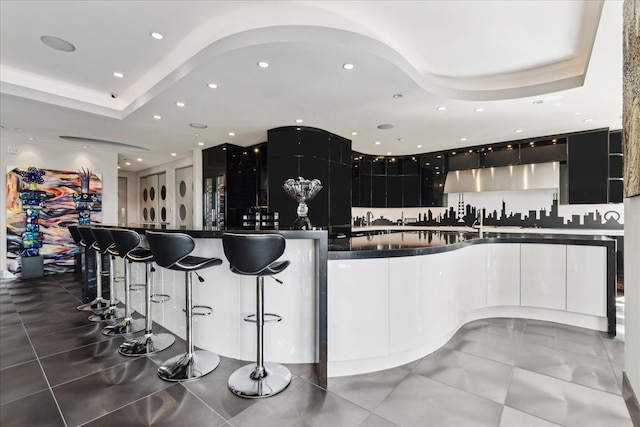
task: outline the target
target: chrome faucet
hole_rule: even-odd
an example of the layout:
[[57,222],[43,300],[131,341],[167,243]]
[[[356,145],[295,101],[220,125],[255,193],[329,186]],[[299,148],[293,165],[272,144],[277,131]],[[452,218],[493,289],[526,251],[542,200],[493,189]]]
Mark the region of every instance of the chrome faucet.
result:
[[472,228],[477,229],[479,234],[479,237],[482,238],[483,236],[483,226],[484,208],[479,208],[477,211],[478,214],[476,219],[472,225]]
[[371,211],[367,211],[366,216],[366,225],[369,226],[371,225],[371,220],[373,217],[374,216],[372,212]]

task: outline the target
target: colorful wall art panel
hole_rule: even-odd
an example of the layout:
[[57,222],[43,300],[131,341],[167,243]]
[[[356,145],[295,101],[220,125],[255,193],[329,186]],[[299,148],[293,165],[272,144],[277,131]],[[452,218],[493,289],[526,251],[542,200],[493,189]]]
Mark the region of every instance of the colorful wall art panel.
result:
[[75,270],[77,248],[67,229],[69,225],[102,223],[101,203],[102,199],[102,182],[101,177],[84,168],[79,171],[66,171],[43,169],[32,167],[10,167],[7,173],[7,270],[19,276],[23,259],[42,256],[44,264],[44,274],[56,274]]

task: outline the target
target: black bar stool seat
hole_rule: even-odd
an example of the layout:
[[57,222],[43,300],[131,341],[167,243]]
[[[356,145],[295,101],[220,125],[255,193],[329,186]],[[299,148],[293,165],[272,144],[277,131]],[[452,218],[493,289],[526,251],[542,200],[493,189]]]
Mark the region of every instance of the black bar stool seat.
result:
[[[233,273],[249,276],[256,276],[256,314],[245,317],[244,321],[255,322],[257,331],[256,336],[257,351],[256,362],[237,369],[228,379],[228,387],[236,395],[248,398],[262,398],[272,396],[284,390],[289,384],[291,380],[291,373],[285,366],[271,362],[264,362],[264,348],[263,331],[264,323],[283,320],[279,315],[264,312],[264,277],[277,274],[285,270],[291,263],[286,260],[277,261],[285,251],[286,239],[280,234],[244,234],[224,233],[222,239],[224,252],[230,264],[230,269]],[[279,279],[272,277],[276,282],[283,284]]]
[[[133,230],[119,229],[112,229],[111,232],[119,255],[125,259],[125,297],[127,312],[125,319],[113,328],[117,328],[120,333],[134,333],[142,330],[146,331],[141,337],[129,339],[119,347],[119,353],[125,356],[139,356],[153,354],[170,347],[175,341],[175,336],[167,333],[154,334],[152,330],[152,315],[151,304],[155,295],[153,291],[153,265],[154,259],[150,250],[140,246],[141,239],[139,234]],[[132,318],[133,310],[130,309],[130,291],[132,286],[131,263],[145,263],[145,320]],[[165,294],[160,296],[168,298]]]
[[169,381],[183,381],[196,379],[209,373],[217,367],[220,361],[219,355],[205,350],[194,350],[193,335],[193,315],[210,315],[213,311],[211,307],[199,305],[193,305],[192,280],[192,273],[196,274],[201,282],[205,281],[196,271],[222,264],[222,260],[214,257],[210,258],[189,255],[195,248],[195,241],[191,236],[181,233],[174,233],[147,231],[145,234],[155,261],[160,266],[167,269],[185,272],[185,278],[186,352],[162,363],[158,370],[158,375],[163,379]]

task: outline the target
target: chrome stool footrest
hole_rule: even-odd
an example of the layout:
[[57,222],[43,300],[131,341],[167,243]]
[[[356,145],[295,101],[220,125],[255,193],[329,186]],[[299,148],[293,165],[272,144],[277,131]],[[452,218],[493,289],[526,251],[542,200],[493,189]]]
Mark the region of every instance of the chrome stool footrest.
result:
[[218,365],[220,361],[220,357],[216,354],[205,350],[196,350],[190,355],[186,353],[167,360],[158,368],[158,374],[163,380],[170,381],[187,381],[199,378],[213,371]]
[[154,294],[152,295],[151,296],[151,302],[156,303],[163,303],[169,300],[170,299],[170,295],[166,294]]
[[229,389],[235,394],[241,397],[250,398],[262,398],[274,395],[284,390],[289,384],[291,380],[291,373],[285,366],[275,363],[265,362],[263,371],[257,373],[257,364],[253,363],[242,367],[233,372],[229,378],[228,383]]
[[146,334],[138,338],[131,339],[120,345],[118,352],[124,356],[129,356],[133,357],[153,354],[164,350],[174,344],[175,340],[175,336],[167,333],[153,334]]
[[[270,313],[264,313],[264,323],[271,323],[278,322],[282,321],[282,317],[276,314]],[[257,322],[256,318],[256,314],[252,314],[247,316],[242,320],[249,322],[255,323]]]
[[[213,312],[213,308],[209,306],[199,305],[193,305],[192,308],[192,313],[193,315],[206,316],[211,315]],[[186,313],[186,309],[181,310]],[[201,310],[202,311],[197,311],[197,310]]]
[[145,287],[146,289],[146,284],[142,283],[143,284],[133,284],[129,286],[129,290],[135,292],[137,292],[143,290]]
[[136,333],[141,331],[145,329],[145,319],[139,319],[125,318],[119,322],[114,325],[110,325],[103,328],[102,333],[103,335],[110,336],[129,334]]

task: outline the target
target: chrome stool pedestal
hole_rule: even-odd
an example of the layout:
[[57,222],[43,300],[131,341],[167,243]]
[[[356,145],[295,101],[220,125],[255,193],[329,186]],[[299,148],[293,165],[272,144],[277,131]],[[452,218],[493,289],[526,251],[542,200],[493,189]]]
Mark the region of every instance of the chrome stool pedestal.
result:
[[148,231],[146,234],[155,262],[163,268],[185,272],[185,303],[186,325],[186,353],[172,358],[162,363],[158,370],[158,375],[165,381],[187,381],[199,378],[213,371],[218,365],[220,361],[219,355],[205,350],[195,350],[193,340],[193,315],[212,315],[212,307],[193,305],[192,280],[192,272],[196,274],[201,282],[205,280],[197,274],[198,270],[222,264],[222,260],[218,258],[207,258],[189,255],[195,248],[195,241],[190,236],[180,233],[171,233]]
[[[276,234],[237,234],[225,233],[222,238],[225,256],[229,259],[231,272],[242,275],[256,276],[256,314],[248,316],[243,320],[256,323],[256,340],[257,348],[256,363],[246,365],[232,373],[228,380],[228,387],[236,395],[247,398],[263,398],[272,396],[282,391],[291,383],[291,373],[285,366],[275,363],[264,361],[264,349],[263,328],[265,323],[281,321],[281,316],[264,312],[264,277],[279,273],[288,267],[290,261],[276,261],[284,252],[286,242],[283,236]],[[283,282],[273,277],[279,284]]]
[[109,269],[108,273],[109,281],[109,306],[105,309],[90,316],[88,320],[96,322],[105,321],[113,324],[119,318],[124,317],[124,310],[120,309],[116,307],[119,302],[115,297],[114,288],[115,270],[114,263],[117,252],[114,247],[114,242],[109,229],[97,227],[91,227],[91,231],[96,239],[95,245],[99,255],[98,263],[101,263],[103,256],[109,256]]
[[90,226],[78,226],[77,229],[81,236],[86,250],[94,250],[96,253],[96,298],[92,301],[78,306],[77,309],[83,311],[91,311],[97,314],[102,313],[109,305],[110,301],[103,298],[102,293],[102,281],[104,274],[102,270],[102,254],[97,244],[96,238],[93,234]]
[[[151,307],[153,287],[153,256],[149,250],[139,247],[140,241],[140,235],[133,230],[113,229],[111,231],[118,254],[125,259],[125,304],[127,308],[127,315],[121,322],[109,328],[117,329],[114,333],[119,332],[123,334],[134,333],[144,330],[142,337],[130,339],[120,345],[118,352],[125,356],[139,356],[157,353],[171,346],[175,341],[175,336],[167,333],[154,334],[152,330],[152,318]],[[133,319],[130,308],[130,292],[132,284],[131,273],[131,263],[145,263],[145,297],[145,319]]]

